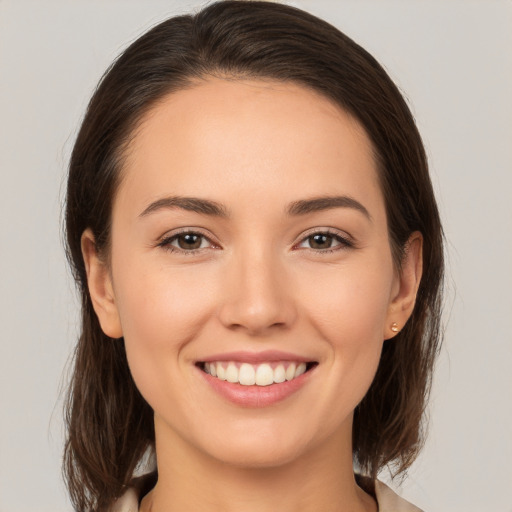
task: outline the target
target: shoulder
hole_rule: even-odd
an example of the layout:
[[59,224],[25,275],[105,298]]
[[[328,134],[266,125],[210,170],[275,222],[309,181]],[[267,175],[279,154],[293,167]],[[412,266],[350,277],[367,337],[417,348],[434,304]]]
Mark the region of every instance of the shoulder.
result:
[[133,487],[127,488],[127,490],[113,505],[109,510],[109,512],[138,512],[139,508],[138,497],[139,497],[139,493],[137,489]]
[[399,496],[383,482],[376,480],[375,483],[375,495],[378,505],[379,512],[422,512],[422,510],[408,502]]
[[121,497],[117,499],[113,505],[109,508],[108,512],[139,512],[139,501],[156,485],[157,477],[157,473],[155,471],[138,477],[133,478],[130,485]]
[[379,480],[373,480],[370,478],[357,473],[355,473],[355,478],[358,486],[375,499],[378,505],[378,512],[423,512],[422,510],[402,498],[389,487]]

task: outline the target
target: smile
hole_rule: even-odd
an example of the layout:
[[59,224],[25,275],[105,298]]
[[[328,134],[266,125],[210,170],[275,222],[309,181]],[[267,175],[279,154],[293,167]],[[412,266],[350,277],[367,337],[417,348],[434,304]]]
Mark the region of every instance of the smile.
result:
[[295,362],[291,361],[269,362],[265,362],[257,364],[243,363],[232,361],[212,361],[199,364],[202,369],[206,373],[217,379],[231,383],[237,383],[243,386],[269,386],[273,384],[279,384],[296,379],[313,367],[317,363]]

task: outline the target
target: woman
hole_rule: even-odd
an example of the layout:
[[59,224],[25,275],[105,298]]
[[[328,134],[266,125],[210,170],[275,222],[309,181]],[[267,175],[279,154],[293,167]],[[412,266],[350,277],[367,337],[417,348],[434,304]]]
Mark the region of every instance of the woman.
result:
[[[195,15],[167,19],[132,44],[107,71],[90,103],[70,161],[66,213],[68,253],[82,297],[82,328],[68,404],[65,473],[76,510],[166,511],[211,510],[311,510],[336,511],[415,510],[375,479],[386,464],[403,473],[415,459],[422,442],[421,423],[439,342],[440,298],[443,265],[441,228],[422,143],[407,104],[380,65],[363,49],[330,25],[298,9],[272,3],[227,1],[212,4]],[[138,480],[133,477],[148,454],[156,455],[156,470]]]

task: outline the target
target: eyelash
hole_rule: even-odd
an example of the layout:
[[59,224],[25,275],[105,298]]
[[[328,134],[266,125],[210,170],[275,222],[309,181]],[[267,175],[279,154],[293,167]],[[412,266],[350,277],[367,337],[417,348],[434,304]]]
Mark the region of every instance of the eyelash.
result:
[[305,242],[313,237],[318,235],[322,235],[330,237],[334,240],[340,244],[331,248],[323,249],[305,248],[313,251],[318,254],[324,255],[332,253],[337,251],[349,249],[355,247],[354,242],[347,236],[343,236],[338,232],[328,228],[326,229],[321,229],[312,231],[304,236],[298,244],[294,245],[294,248],[299,247]]
[[204,240],[208,241],[211,246],[218,247],[211,239],[204,234],[200,232],[192,230],[184,229],[184,230],[163,238],[156,246],[161,247],[165,250],[174,253],[178,253],[186,255],[194,255],[206,248],[202,247],[190,250],[182,249],[178,247],[171,245],[174,241],[176,241],[181,237],[188,235],[197,236]]
[[[336,247],[324,249],[304,248],[313,251],[318,254],[329,254],[341,250],[353,248],[355,245],[351,240],[330,229],[314,230],[305,235],[293,248],[298,248],[309,239],[318,235],[322,235],[330,237],[340,244]],[[201,232],[186,229],[163,238],[157,245],[167,251],[174,253],[178,253],[188,255],[193,255],[207,248],[201,247],[189,250],[179,248],[171,245],[181,237],[187,235],[197,236],[206,241],[215,248],[219,248],[211,239]]]

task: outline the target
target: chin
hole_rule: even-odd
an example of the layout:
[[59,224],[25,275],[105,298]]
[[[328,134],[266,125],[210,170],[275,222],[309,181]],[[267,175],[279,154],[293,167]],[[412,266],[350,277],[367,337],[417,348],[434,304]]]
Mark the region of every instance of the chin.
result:
[[313,439],[308,439],[304,428],[300,431],[293,432],[289,425],[277,425],[273,424],[257,429],[246,429],[244,433],[224,430],[225,434],[220,437],[216,435],[208,441],[208,446],[203,446],[203,450],[211,457],[226,464],[239,468],[253,469],[274,468],[286,465],[307,455],[312,447]]
[[277,447],[262,443],[254,443],[254,440],[250,440],[246,443],[244,443],[240,446],[233,444],[229,445],[229,450],[225,451],[216,450],[211,455],[223,463],[237,468],[250,470],[255,469],[266,469],[277,468],[288,464],[300,457],[300,451],[295,447],[287,447],[281,446]]

